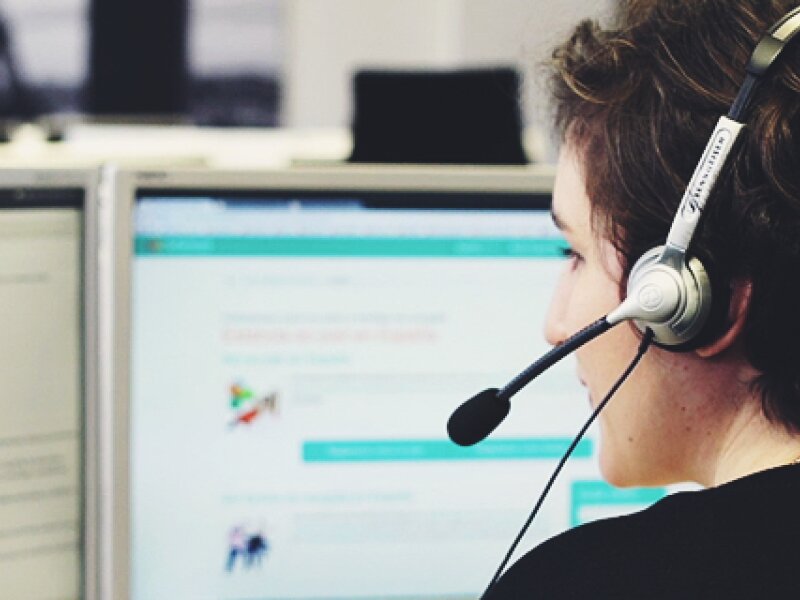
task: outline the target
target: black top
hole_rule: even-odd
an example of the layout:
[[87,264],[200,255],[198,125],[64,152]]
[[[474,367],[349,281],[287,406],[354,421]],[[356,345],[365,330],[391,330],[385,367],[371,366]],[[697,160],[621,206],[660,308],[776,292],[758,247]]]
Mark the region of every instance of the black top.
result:
[[536,599],[704,599],[759,599],[800,598],[800,464],[767,470],[711,489],[670,495],[647,509],[631,515],[597,521],[568,531],[536,547],[511,567],[487,595],[485,600]]

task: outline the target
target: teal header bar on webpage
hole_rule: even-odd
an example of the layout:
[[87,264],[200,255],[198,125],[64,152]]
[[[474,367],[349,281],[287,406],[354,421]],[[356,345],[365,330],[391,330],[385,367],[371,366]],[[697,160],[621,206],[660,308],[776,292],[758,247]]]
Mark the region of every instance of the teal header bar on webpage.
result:
[[[302,446],[303,461],[311,463],[342,462],[386,462],[441,461],[506,460],[552,460],[560,458],[568,448],[572,439],[562,438],[511,439],[487,440],[470,447],[461,447],[447,440],[378,440],[356,441],[307,441]],[[582,440],[575,449],[573,458],[591,458],[593,450],[591,440]]]
[[197,236],[136,236],[134,245],[135,255],[140,256],[181,257],[204,256],[250,257],[254,256],[275,257],[424,257],[555,258],[563,256],[564,241],[560,238],[400,238],[378,237],[219,237]]

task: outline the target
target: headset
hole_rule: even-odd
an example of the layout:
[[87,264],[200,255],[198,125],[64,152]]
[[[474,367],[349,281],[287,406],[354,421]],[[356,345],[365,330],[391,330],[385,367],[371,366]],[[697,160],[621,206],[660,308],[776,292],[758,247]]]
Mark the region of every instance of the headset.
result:
[[510,398],[555,363],[619,323],[631,320],[641,332],[652,332],[652,341],[660,347],[676,351],[694,350],[718,333],[728,308],[729,288],[713,281],[710,272],[699,258],[688,254],[691,244],[712,189],[745,126],[746,114],[762,79],[786,46],[800,31],[800,5],[774,24],[757,44],[746,66],[746,76],[727,114],[719,118],[680,202],[665,243],[646,252],[636,261],[628,277],[625,299],[611,312],[573,335],[534,362],[502,388],[489,388],[467,400],[451,416],[447,426],[449,437],[459,445],[472,445],[484,439],[507,415],[510,409]]
[[650,249],[640,257],[631,270],[628,280],[626,298],[621,305],[606,317],[612,325],[624,320],[633,320],[639,330],[652,329],[655,343],[664,348],[680,351],[695,349],[708,337],[709,329],[717,328],[728,303],[722,286],[712,286],[712,278],[700,259],[687,254],[710,193],[745,124],[747,110],[763,77],[788,43],[800,30],[800,5],[774,25],[757,44],[746,67],[746,77],[727,115],[720,117],[681,200],[664,245]]

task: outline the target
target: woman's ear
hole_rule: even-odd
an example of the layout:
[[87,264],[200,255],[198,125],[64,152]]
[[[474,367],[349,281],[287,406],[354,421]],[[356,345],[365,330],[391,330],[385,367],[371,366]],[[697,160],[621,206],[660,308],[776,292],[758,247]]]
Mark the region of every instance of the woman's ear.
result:
[[752,282],[748,280],[736,280],[731,283],[731,294],[725,330],[723,334],[710,343],[699,348],[694,352],[702,358],[710,358],[720,354],[730,348],[739,337],[744,327],[750,305],[752,293]]

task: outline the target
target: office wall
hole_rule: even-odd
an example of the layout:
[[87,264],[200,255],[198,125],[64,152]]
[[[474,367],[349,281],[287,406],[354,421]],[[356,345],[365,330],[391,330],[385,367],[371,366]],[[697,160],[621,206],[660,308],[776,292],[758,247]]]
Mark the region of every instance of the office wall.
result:
[[205,75],[227,72],[232,73],[250,72],[255,73],[278,73],[283,69],[285,38],[283,13],[285,6],[292,0],[190,0],[190,29],[189,34],[191,66],[194,73]]
[[[287,46],[283,122],[290,126],[309,127],[347,126],[351,122],[350,81],[353,71],[363,67],[420,67],[448,68],[513,62],[525,70],[545,56],[552,43],[582,16],[604,14],[613,0],[562,0],[555,2],[544,0],[290,0],[287,7]],[[526,96],[526,113],[530,121],[540,121],[541,94],[536,92],[531,77]]]
[[35,82],[67,83],[76,84],[82,81],[85,75],[88,46],[88,25],[85,15],[88,8],[88,0],[4,0],[0,5],[0,14],[7,19],[11,27],[12,48],[19,61],[19,66],[26,78]]
[[349,124],[350,77],[354,69],[377,66],[405,67],[428,66],[448,66],[454,63],[460,48],[459,29],[450,23],[461,23],[461,0],[293,0],[289,3],[287,60],[284,81],[284,123],[290,126],[344,126]]
[[[449,67],[514,62],[524,70],[546,55],[546,51],[580,16],[605,13],[613,0],[369,0],[190,0],[192,26],[190,37],[193,70],[202,75],[226,71],[255,71],[279,75],[282,91],[280,123],[300,127],[344,127],[350,124],[350,81],[353,71],[361,67]],[[88,31],[84,17],[88,0],[6,0],[1,7],[16,24],[15,42],[25,75],[51,84],[57,80],[77,86],[84,77]],[[526,111],[529,122],[537,123],[541,96],[534,92],[532,76],[526,93]]]

